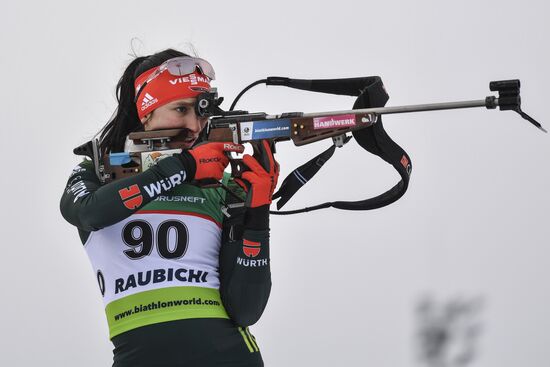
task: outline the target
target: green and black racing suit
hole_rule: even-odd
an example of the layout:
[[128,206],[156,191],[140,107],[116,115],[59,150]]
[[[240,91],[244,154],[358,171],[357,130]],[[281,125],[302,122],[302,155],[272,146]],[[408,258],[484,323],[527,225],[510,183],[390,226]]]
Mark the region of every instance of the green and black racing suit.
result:
[[[184,182],[186,175],[184,164],[175,157],[167,157],[140,174],[102,185],[94,172],[93,164],[86,159],[72,171],[61,200],[61,212],[66,220],[77,227],[82,242],[92,264],[104,302],[111,339],[114,345],[114,366],[264,366],[258,347],[248,327],[259,319],[267,303],[271,286],[269,251],[268,206],[229,213],[229,217],[222,214],[222,206],[233,198],[220,188],[200,188]],[[237,187],[226,173],[223,180],[229,187]]]

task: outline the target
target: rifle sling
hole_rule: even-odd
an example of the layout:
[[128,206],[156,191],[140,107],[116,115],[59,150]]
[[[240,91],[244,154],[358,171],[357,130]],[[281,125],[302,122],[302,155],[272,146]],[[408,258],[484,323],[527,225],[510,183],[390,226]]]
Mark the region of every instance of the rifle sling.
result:
[[[401,180],[389,190],[377,196],[359,201],[341,201],[327,202],[314,206],[296,210],[286,211],[271,211],[271,214],[284,215],[301,213],[331,207],[346,210],[370,210],[380,208],[389,205],[403,196],[407,189],[412,169],[412,163],[408,154],[387,135],[382,123],[381,116],[378,116],[378,121],[370,127],[352,132],[353,136],[362,148],[378,156],[393,166],[401,176]],[[298,85],[299,89],[313,90],[317,92],[337,94],[348,94],[358,96],[352,108],[357,109],[377,107],[383,107],[389,98],[384,88],[381,77],[373,77],[346,79],[325,81],[321,80],[312,80],[309,84],[302,81],[298,83],[287,83],[288,86]],[[274,199],[280,198],[277,204],[277,209],[282,208],[299,189],[307,183],[332,156],[337,146],[333,145],[322,153],[294,170],[286,177],[278,191],[273,195]],[[357,81],[365,81],[364,87],[358,87]]]

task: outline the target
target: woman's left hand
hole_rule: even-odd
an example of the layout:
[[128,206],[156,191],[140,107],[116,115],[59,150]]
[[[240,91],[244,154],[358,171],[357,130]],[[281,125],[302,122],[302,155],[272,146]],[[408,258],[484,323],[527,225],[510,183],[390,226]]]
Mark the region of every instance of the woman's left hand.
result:
[[279,173],[279,165],[275,160],[268,140],[262,140],[258,145],[255,153],[256,158],[247,154],[243,156],[243,162],[250,170],[242,173],[241,177],[234,180],[248,192],[246,203],[248,207],[253,208],[271,204],[272,200],[272,196],[277,184]]

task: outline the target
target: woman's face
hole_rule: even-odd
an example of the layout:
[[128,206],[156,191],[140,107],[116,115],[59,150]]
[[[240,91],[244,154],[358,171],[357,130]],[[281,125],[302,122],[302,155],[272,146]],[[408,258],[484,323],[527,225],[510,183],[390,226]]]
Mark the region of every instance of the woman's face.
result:
[[190,148],[198,138],[200,133],[206,124],[208,118],[200,118],[196,116],[194,106],[197,98],[186,98],[173,101],[156,109],[150,114],[143,117],[141,121],[144,125],[145,131],[167,129],[189,129],[189,136],[183,141],[183,148]]

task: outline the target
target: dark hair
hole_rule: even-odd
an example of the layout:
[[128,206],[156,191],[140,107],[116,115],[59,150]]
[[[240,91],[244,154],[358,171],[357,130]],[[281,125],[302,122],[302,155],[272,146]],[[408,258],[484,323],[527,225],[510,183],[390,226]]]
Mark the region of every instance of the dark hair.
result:
[[116,87],[116,96],[118,105],[112,117],[101,134],[101,139],[100,148],[103,153],[123,151],[126,137],[130,132],[142,130],[143,126],[138,116],[136,107],[134,102],[135,94],[134,83],[137,77],[147,70],[160,65],[165,61],[172,58],[182,56],[190,56],[179,51],[172,49],[168,49],[148,56],[136,57],[128,66],[119,80]]

